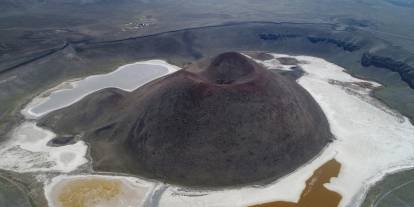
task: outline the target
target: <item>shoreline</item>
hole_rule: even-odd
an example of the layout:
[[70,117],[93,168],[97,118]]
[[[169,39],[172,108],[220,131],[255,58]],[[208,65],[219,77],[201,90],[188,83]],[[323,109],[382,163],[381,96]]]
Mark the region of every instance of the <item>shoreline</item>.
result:
[[[296,202],[299,198],[305,185],[305,182],[319,166],[328,160],[337,157],[341,152],[337,150],[335,144],[341,140],[335,139],[332,143],[328,144],[320,153],[305,164],[292,172],[276,180],[264,185],[253,184],[248,186],[225,189],[210,189],[212,190],[195,189],[166,184],[161,184],[167,188],[159,200],[161,206],[166,202],[174,206],[177,201],[177,196],[171,197],[173,195],[179,195],[182,199],[188,201],[184,205],[191,205],[192,200],[200,200],[197,202],[207,202],[206,199],[212,201],[220,200],[220,197],[224,199],[224,197],[231,200],[232,195],[234,198],[242,196],[246,199],[243,201],[234,200],[231,202],[240,203],[240,206],[256,204],[264,202],[278,200]],[[409,169],[414,168],[414,163],[392,167],[391,168],[371,177],[368,182],[361,186],[359,193],[364,192],[363,196],[365,196],[369,189],[377,182],[381,180],[388,174]],[[341,201],[340,206],[360,201],[359,206],[363,201],[360,195],[356,194],[350,197],[345,197],[346,192],[340,192],[344,190],[335,186],[343,173],[341,170],[338,178],[332,179],[330,184],[327,184],[327,188],[341,194],[349,202],[345,204]],[[117,69],[111,72],[112,73],[128,65],[141,64],[165,66],[168,70],[167,75],[179,69],[179,67],[171,65],[162,60],[150,60],[133,63],[121,66]],[[330,65],[340,68],[342,68],[323,59],[309,56],[296,56],[277,54],[274,55],[297,58],[306,60],[309,59],[313,61]],[[21,112],[24,113],[30,110],[31,103],[37,98],[45,94],[61,89],[58,87],[67,84],[72,85],[73,79],[62,83],[57,86],[42,93],[31,101]],[[372,81],[360,79],[349,74],[345,68],[338,73],[344,73],[350,76],[350,81],[357,80],[373,83],[375,88],[369,91],[371,93],[381,85]],[[309,72],[297,80],[307,91],[309,89],[302,85],[303,78],[308,76]],[[97,176],[97,174],[105,172],[96,172],[92,171],[92,174],[87,174],[82,176]],[[278,194],[276,189],[285,189],[285,193]],[[317,100],[324,112],[328,116],[321,102]],[[409,119],[403,115],[404,122],[410,123]],[[129,175],[115,174],[115,177],[124,177]],[[346,168],[347,167],[341,159],[337,160]],[[283,188],[284,185],[290,189],[290,192],[286,192],[286,188]],[[376,108],[372,103],[367,102],[364,104],[370,104],[370,106]],[[382,101],[372,96],[376,100],[377,100],[386,106]],[[135,179],[144,180],[143,178],[135,177]],[[303,64],[304,67],[307,67],[305,63],[301,63],[297,65]],[[346,94],[354,98],[354,95]],[[330,125],[332,120],[328,118]],[[337,133],[331,129],[334,135]],[[200,194],[202,196],[190,196]],[[78,80],[85,80],[89,77]],[[54,179],[47,179],[51,182]],[[88,162],[93,162],[93,160],[88,160]],[[277,199],[275,195],[280,196]],[[47,99],[46,96],[41,98]],[[328,78],[330,74],[326,74]],[[392,108],[387,107],[392,111]],[[65,175],[58,175],[58,177]],[[70,175],[76,177],[77,175]],[[344,80],[348,80],[346,77]],[[316,99],[319,97],[313,97]],[[313,96],[315,95],[310,92]]]
[[149,79],[146,83],[129,88],[115,87],[116,88],[129,92],[136,90],[140,86],[144,85],[154,79],[156,79],[172,73],[180,69],[179,67],[169,64],[163,60],[159,60],[155,59],[155,60],[140,61],[120,66],[112,72],[100,74],[93,75],[81,78],[78,78],[65,81],[52,88],[49,89],[41,93],[35,97],[21,110],[21,114],[27,119],[35,120],[51,112],[71,105],[77,102],[83,98],[95,92],[112,86],[105,87],[101,87],[95,90],[88,91],[65,105],[55,108],[50,109],[41,113],[38,113],[31,111],[35,108],[43,104],[44,104],[50,100],[50,96],[54,94],[69,90],[74,90],[79,86],[81,82],[86,82],[89,80],[98,79],[101,77],[107,77],[112,76],[130,67],[142,66],[149,65],[156,66],[160,66],[167,69],[166,74],[158,75],[156,77]]

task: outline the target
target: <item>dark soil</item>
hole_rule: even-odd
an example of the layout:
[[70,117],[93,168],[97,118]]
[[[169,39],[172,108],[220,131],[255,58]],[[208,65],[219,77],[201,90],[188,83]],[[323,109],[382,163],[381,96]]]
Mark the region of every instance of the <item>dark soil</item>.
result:
[[67,108],[52,113],[42,119],[41,124],[53,129],[58,132],[73,133],[86,132],[87,140],[90,144],[95,170],[127,172],[182,185],[204,187],[241,185],[278,178],[294,170],[316,156],[332,138],[327,120],[318,105],[308,93],[294,81],[265,69],[239,53],[225,53],[215,58],[207,68],[194,72],[183,70],[152,82],[131,93],[126,93],[116,89],[103,90],[95,93]]

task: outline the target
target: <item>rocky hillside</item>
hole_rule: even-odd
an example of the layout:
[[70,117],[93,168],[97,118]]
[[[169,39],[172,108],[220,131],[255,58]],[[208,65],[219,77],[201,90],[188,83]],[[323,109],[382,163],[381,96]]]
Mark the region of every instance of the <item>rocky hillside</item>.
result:
[[63,134],[79,134],[86,133],[85,140],[90,143],[94,166],[97,170],[125,172],[141,175],[183,185],[207,187],[240,185],[274,179],[290,172],[311,159],[332,139],[328,123],[319,106],[308,93],[295,82],[263,68],[241,54],[235,53],[225,53],[212,60],[210,65],[203,69],[191,70],[182,70],[148,84],[131,93],[127,93],[116,89],[108,89],[97,92],[69,107],[53,113],[42,119],[41,124]]

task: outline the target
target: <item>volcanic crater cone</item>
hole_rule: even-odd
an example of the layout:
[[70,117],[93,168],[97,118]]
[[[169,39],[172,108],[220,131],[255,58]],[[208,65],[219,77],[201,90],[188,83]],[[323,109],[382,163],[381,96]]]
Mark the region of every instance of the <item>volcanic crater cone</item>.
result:
[[85,133],[86,141],[90,143],[94,168],[98,170],[127,172],[182,185],[204,187],[241,185],[275,179],[294,170],[317,155],[332,138],[327,120],[319,106],[307,92],[295,82],[263,68],[248,58],[238,53],[224,53],[213,59],[210,65],[203,69],[193,70],[182,70],[154,81],[130,93],[115,89],[106,89],[90,95],[74,105],[50,114],[41,120],[41,124],[51,128],[60,133],[73,134]]

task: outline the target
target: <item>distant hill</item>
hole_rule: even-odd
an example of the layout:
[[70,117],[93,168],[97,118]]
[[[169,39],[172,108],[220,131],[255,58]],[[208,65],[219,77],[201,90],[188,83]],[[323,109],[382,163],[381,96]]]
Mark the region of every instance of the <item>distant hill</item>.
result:
[[385,0],[385,1],[397,6],[406,7],[414,7],[414,0]]
[[[89,4],[110,3],[119,3],[125,1],[130,1],[128,0],[117,0],[115,1],[111,0],[4,0],[0,1],[0,11],[6,11],[12,9],[24,9],[42,6],[57,5],[83,5]],[[134,1],[140,1],[138,0],[131,0]]]

